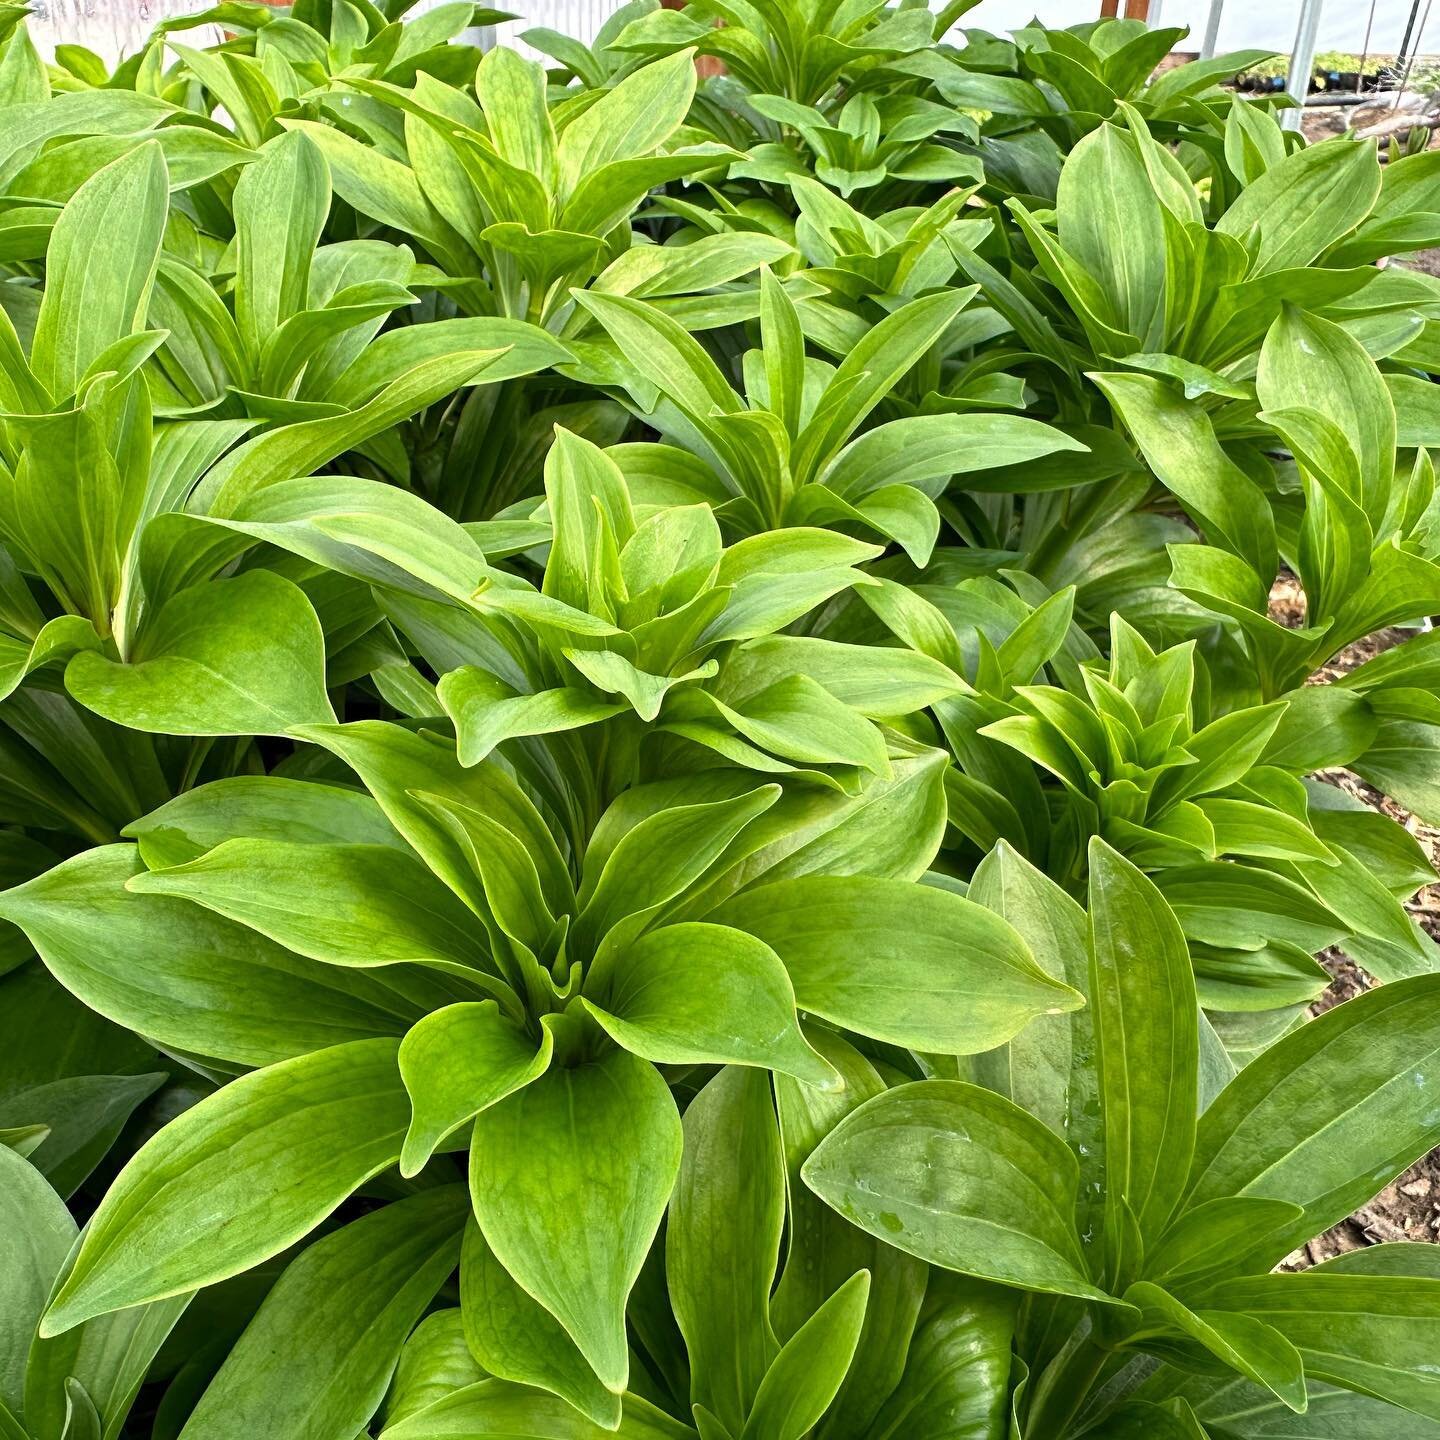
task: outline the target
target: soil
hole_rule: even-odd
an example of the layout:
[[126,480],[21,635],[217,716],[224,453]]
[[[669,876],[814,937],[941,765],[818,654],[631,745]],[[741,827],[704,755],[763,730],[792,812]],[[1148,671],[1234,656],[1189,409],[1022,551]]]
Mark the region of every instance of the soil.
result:
[[[1293,1272],[1368,1245],[1402,1240],[1440,1242],[1440,1151],[1437,1147],[1356,1212],[1288,1257],[1279,1268]],[[1322,770],[1316,777],[1332,784],[1403,825],[1413,834],[1435,866],[1440,870],[1440,831],[1415,817],[1346,769]],[[1336,947],[1317,957],[1333,977],[1330,985],[1311,1007],[1312,1016],[1319,1014],[1379,983]],[[1393,628],[1356,642],[1315,673],[1308,683],[1328,683],[1406,638],[1409,632]],[[1271,618],[1295,628],[1303,623],[1304,599],[1297,580],[1283,572],[1271,592]],[[1405,907],[1432,937],[1440,941],[1440,885],[1439,881],[1421,890]]]

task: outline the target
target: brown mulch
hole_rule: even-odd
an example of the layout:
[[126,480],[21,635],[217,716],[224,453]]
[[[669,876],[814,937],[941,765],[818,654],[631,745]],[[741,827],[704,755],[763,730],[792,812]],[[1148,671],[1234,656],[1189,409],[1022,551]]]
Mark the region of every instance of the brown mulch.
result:
[[[1353,1214],[1288,1257],[1279,1268],[1292,1272],[1369,1245],[1402,1240],[1440,1242],[1440,1150],[1435,1149]],[[1440,868],[1440,830],[1426,824],[1348,770],[1336,768],[1316,775],[1404,826],[1417,839],[1433,864]],[[1317,957],[1333,977],[1330,985],[1310,1008],[1316,1016],[1378,983],[1336,947]],[[1329,683],[1406,638],[1407,631],[1391,628],[1355,643],[1310,677],[1309,683]],[[1271,595],[1270,616],[1293,629],[1304,623],[1304,598],[1296,579],[1286,571],[1277,580]],[[1421,889],[1405,907],[1432,937],[1440,941],[1440,882]]]

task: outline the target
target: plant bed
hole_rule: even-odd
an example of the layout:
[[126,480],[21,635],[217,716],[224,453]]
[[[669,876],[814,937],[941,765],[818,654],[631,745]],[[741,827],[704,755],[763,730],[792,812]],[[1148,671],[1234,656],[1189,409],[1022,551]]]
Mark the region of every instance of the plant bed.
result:
[[[493,11],[305,0],[288,9],[224,1],[113,68],[73,46],[42,63],[16,6],[0,7],[0,1369],[0,1440],[595,1440],[1091,1440],[1440,1435],[1440,1249],[1432,1223],[1440,1118],[1440,951],[1432,921],[1440,779],[1440,594],[1440,281],[1400,260],[1440,244],[1440,166],[1344,136],[1311,145],[1225,86],[1266,62],[1256,51],[1154,72],[1183,34],[1123,21],[939,41],[968,8],[631,2],[589,44],[531,30],[545,65],[462,42]],[[185,38],[201,22],[229,36],[209,51]]]

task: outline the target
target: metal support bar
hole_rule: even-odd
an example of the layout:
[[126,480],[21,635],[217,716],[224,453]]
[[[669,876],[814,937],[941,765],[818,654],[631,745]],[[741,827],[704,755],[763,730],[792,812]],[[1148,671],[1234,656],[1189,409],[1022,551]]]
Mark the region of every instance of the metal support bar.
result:
[[1215,55],[1224,0],[1210,0],[1209,7],[1200,52],[1200,59],[1205,60],[1211,58]]
[[[1302,106],[1308,93],[1316,50],[1319,22],[1324,0],[1303,0],[1285,88]],[[1300,127],[1301,109],[1281,111],[1280,122],[1284,128],[1294,130]]]

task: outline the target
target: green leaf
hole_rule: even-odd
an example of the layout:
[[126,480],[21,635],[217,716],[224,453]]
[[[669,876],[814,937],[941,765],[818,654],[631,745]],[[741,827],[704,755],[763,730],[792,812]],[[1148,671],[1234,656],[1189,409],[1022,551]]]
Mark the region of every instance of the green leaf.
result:
[[257,365],[265,344],[284,322],[309,307],[311,262],[330,207],[329,171],[323,153],[303,132],[283,133],[263,146],[257,159],[243,169],[234,189],[236,275],[234,289],[236,323],[253,365]]
[[310,1428],[320,1433],[351,1436],[364,1429],[379,1406],[403,1342],[459,1260],[461,1232],[469,1209],[463,1185],[449,1185],[400,1200],[355,1221],[312,1245],[288,1266],[234,1346],[185,1424],[186,1440],[233,1440],[265,1434],[279,1436]]
[[486,1240],[510,1275],[561,1322],[604,1385],[617,1393],[624,1389],[629,1369],[624,1320],[625,1303],[661,1219],[679,1168],[682,1142],[681,1123],[665,1083],[650,1064],[621,1050],[571,1068],[552,1067],[545,1075],[478,1115],[471,1146],[470,1185],[476,1216]]
[[1281,1332],[1253,1316],[1247,1307],[1236,1307],[1242,1313],[1232,1313],[1230,1306],[1208,1303],[1205,1309],[1191,1310],[1157,1285],[1141,1281],[1127,1288],[1124,1298],[1141,1312],[1137,1326],[1143,1330],[1171,1331],[1193,1341],[1224,1364],[1271,1391],[1292,1410],[1302,1414],[1307,1407],[1306,1374],[1300,1353]]
[[1073,1219],[1078,1175],[1075,1159],[1062,1140],[1013,1103],[979,1087],[955,1081],[925,1081],[900,1086],[867,1102],[840,1123],[813,1153],[801,1172],[805,1183],[845,1218],[874,1236],[942,1268],[1028,1290],[1100,1300],[1109,1298],[1088,1280]]
[[736,796],[707,803],[674,806],[651,814],[628,828],[611,833],[603,818],[592,839],[579,898],[582,907],[571,934],[572,947],[595,945],[615,927],[628,920],[627,934],[697,882],[738,836],[777,802],[782,794],[779,785],[765,785]]
[[92,363],[116,341],[126,338],[143,325],[168,211],[167,171],[160,145],[151,142],[141,144],[99,171],[79,188],[56,221],[46,256],[46,279],[32,347],[32,364],[39,383],[57,400],[74,394]]
[[452,1004],[426,1016],[408,1031],[399,1050],[399,1066],[413,1109],[401,1157],[401,1174],[408,1177],[419,1173],[439,1145],[476,1114],[540,1076],[549,1065],[553,1042],[549,1029],[542,1029],[538,1044],[500,1011],[495,1001]]
[[800,1170],[814,1149],[839,1120],[885,1088],[873,1064],[833,1031],[817,1026],[809,1034],[813,1044],[846,1080],[843,1091],[825,1091],[782,1077],[775,1078],[775,1100],[780,1120],[789,1196],[789,1238],[784,1269],[769,1311],[779,1339],[793,1335],[835,1289],[858,1270],[869,1270],[871,1287],[864,1330],[835,1407],[832,1423],[838,1438],[864,1435],[899,1380],[927,1285],[928,1266],[847,1223],[803,1184]]
[[[537,884],[553,914],[570,913],[575,902],[565,863],[543,818],[509,775],[497,767],[483,765],[465,769],[459,763],[453,743],[438,736],[412,732],[392,723],[362,720],[348,725],[308,728],[299,735],[334,753],[360,776],[392,824],[439,878],[477,910],[484,909],[475,849],[435,808],[437,799],[457,815],[476,810],[526,855],[537,872]],[[496,841],[490,840],[484,848],[494,850]],[[487,876],[485,891],[494,888]]]
[[1082,996],[1042,971],[1024,943],[1006,922],[982,907],[945,891],[894,880],[812,875],[753,888],[720,908],[712,918],[757,936],[773,949],[788,970],[799,1006],[856,1032],[904,1046],[950,1054],[971,1054],[989,1050],[1015,1036],[1032,1018],[1080,1007]]
[[24,930],[57,980],[93,1010],[168,1047],[246,1065],[265,1065],[346,1041],[400,1033],[417,1015],[414,1005],[380,982],[296,956],[258,935],[187,902],[127,891],[126,882],[144,869],[134,846],[116,845],[89,851],[0,896],[0,914]]
[[1374,148],[1341,137],[1336,141],[1297,149],[1246,187],[1216,224],[1216,232],[1254,244],[1251,275],[1261,275],[1309,265],[1332,243],[1349,232],[1369,214],[1380,191],[1381,173]]
[[297,726],[334,722],[334,716],[324,687],[324,635],[309,601],[297,586],[270,571],[254,570],[233,578],[210,581],[175,595],[159,608],[125,664],[89,651],[78,653],[66,668],[66,686],[79,702],[117,724],[146,732],[189,735],[285,734]]
[[383,845],[403,855],[408,850],[372,796],[355,790],[274,775],[258,776],[241,775],[218,780],[187,791],[125,827],[123,834],[138,841],[140,852],[150,870],[165,869],[192,861],[226,841],[243,837],[293,843]]
[[419,497],[388,484],[345,476],[321,476],[275,482],[239,502],[230,516],[212,521],[257,540],[281,547],[325,567],[373,584],[432,599],[439,595],[465,604],[488,579],[485,556],[461,527]]
[[[1100,1093],[1105,1132],[1108,1230],[1114,1207],[1126,1206],[1146,1239],[1160,1234],[1183,1193],[1195,1138],[1198,1062],[1198,1005],[1189,954],[1179,924],[1153,883],[1098,838],[1090,845],[1091,1003],[1093,1008]],[[1111,1233],[1112,1246],[1120,1245],[1119,1233]],[[1110,1252],[1119,1264],[1119,1248]]]
[[754,1404],[740,1440],[800,1440],[820,1419],[839,1390],[860,1337],[870,1285],[869,1272],[860,1271],[838,1289],[783,1347],[761,1384]]
[[605,985],[585,1002],[587,1010],[616,1043],[634,1054],[662,1064],[715,1063],[763,1066],[821,1086],[839,1083],[830,1068],[804,1041],[795,1012],[796,998],[784,965],[770,946],[743,931],[720,924],[687,922],[654,929],[632,941],[603,947],[597,959],[604,965]]
[[1440,1323],[1440,1278],[1340,1273],[1321,1267],[1305,1273],[1260,1275],[1222,1282],[1207,1298],[1207,1302],[1240,1312],[1275,1329],[1300,1352],[1307,1375],[1370,1395],[1433,1420],[1440,1420],[1440,1383],[1433,1362]]
[[692,51],[684,50],[635,71],[576,117],[561,131],[558,148],[559,180],[567,191],[574,192],[585,178],[610,163],[648,155],[668,139],[684,120],[695,92],[696,78]]
[[1291,1224],[1262,1237],[1254,1252],[1266,1267],[1357,1208],[1440,1139],[1440,1067],[1433,1062],[1440,1045],[1440,976],[1424,976],[1392,983],[1354,998],[1288,1034],[1243,1069],[1201,1118],[1185,1199],[1187,1211],[1215,1198],[1249,1194],[1287,1201],[1303,1209]]
[[1166,297],[1166,237],[1160,201],[1131,136],[1113,125],[1100,125],[1074,147],[1062,168],[1056,202],[1059,243],[1098,281],[1118,329],[1141,339],[1141,350],[1161,347]]
[[1015,1300],[997,1288],[937,1275],[930,1278],[926,1309],[910,1343],[903,1376],[868,1433],[876,1440],[899,1440],[899,1436],[937,1434],[952,1440],[994,1440],[1002,1431],[1011,1374],[1011,1339],[1015,1321]]
[[621,1398],[603,1385],[561,1323],[508,1274],[473,1221],[466,1229],[462,1254],[460,1282],[464,1332],[469,1347],[490,1375],[552,1391],[597,1425],[613,1428],[622,1414]]
[[0,1401],[16,1417],[24,1416],[24,1389],[27,1351],[53,1284],[76,1237],[76,1227],[62,1201],[36,1169],[11,1148],[0,1146],[0,1279]]
[[1259,610],[1277,566],[1274,519],[1268,502],[1256,483],[1222,450],[1208,416],[1195,402],[1183,400],[1168,384],[1147,375],[1115,373],[1091,376],[1122,417],[1151,469],[1183,505],[1211,542],[1244,560],[1253,572]]
[[638,1396],[626,1396],[618,1429],[587,1421],[566,1400],[502,1380],[486,1380],[456,1392],[383,1432],[383,1440],[472,1440],[486,1436],[524,1436],[528,1440],[695,1440],[695,1432]]
[[456,727],[460,763],[467,767],[481,763],[500,744],[509,739],[548,734],[584,727],[621,713],[627,708],[621,703],[596,700],[588,691],[575,687],[561,687],[528,694],[516,693],[500,679],[471,666],[444,674],[437,687],[439,698]]
[[[113,1437],[120,1432],[151,1364],[190,1304],[192,1295],[183,1295],[96,1317],[58,1337],[34,1339],[26,1368],[26,1423],[36,1440],[65,1440],[73,1386],[80,1385],[100,1419],[103,1433]],[[64,1279],[75,1259],[73,1250],[59,1278]]]
[[752,1070],[729,1066],[718,1073],[692,1101],[684,1116],[684,1154],[667,1221],[665,1256],[669,1295],[690,1361],[691,1400],[717,1417],[733,1435],[739,1433],[779,1347],[771,1326],[770,1301],[785,1214],[785,1171],[774,1107],[766,1078]]
[[40,1327],[43,1335],[57,1335],[94,1316],[212,1284],[276,1254],[308,1233],[362,1183],[397,1162],[409,1111],[396,1063],[397,1040],[376,1039],[353,1042],[301,1056],[241,1077],[177,1117],[137,1153],[110,1188],[87,1228],[72,1272],[53,1299]]
[[449,1395],[486,1377],[471,1353],[465,1337],[460,1308],[434,1310],[422,1320],[405,1343],[385,1400],[383,1418],[384,1425],[393,1425]]
[[186,864],[137,874],[126,887],[135,893],[173,896],[188,900],[259,932],[292,952],[334,964],[375,965],[407,962],[490,968],[481,922],[416,858],[385,845],[289,843],[280,839],[230,839]]

